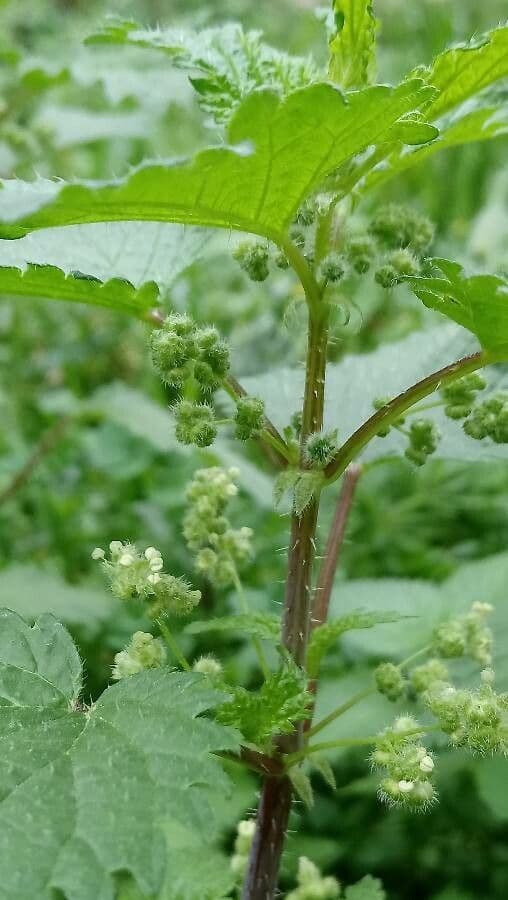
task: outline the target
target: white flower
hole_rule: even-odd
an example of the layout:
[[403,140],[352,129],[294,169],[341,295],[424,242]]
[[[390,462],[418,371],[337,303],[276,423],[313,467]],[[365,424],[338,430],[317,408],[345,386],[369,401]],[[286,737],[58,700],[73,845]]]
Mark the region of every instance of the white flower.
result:
[[148,574],[147,580],[149,584],[154,585],[155,585],[160,582],[161,578],[161,576],[157,573],[153,573],[149,575]]
[[414,788],[414,783],[415,782],[411,781],[402,780],[398,782],[398,786],[399,790],[403,793],[410,793]]
[[103,560],[105,557],[105,552],[102,548],[98,547],[96,547],[92,552],[90,557],[94,560]]
[[124,553],[119,559],[119,564],[125,567],[127,567],[131,565],[135,562],[135,559],[133,555],[129,553]]
[[160,551],[154,547],[150,546],[145,550],[144,555],[146,559],[150,561],[151,559],[158,558],[162,558]]
[[160,572],[163,568],[163,561],[161,557],[152,557],[149,562],[150,569],[154,573]]
[[122,551],[123,547],[123,545],[121,541],[111,541],[109,547],[111,553],[118,553]]
[[434,761],[429,755],[425,755],[421,760],[419,766],[420,770],[426,774],[430,774],[434,769]]

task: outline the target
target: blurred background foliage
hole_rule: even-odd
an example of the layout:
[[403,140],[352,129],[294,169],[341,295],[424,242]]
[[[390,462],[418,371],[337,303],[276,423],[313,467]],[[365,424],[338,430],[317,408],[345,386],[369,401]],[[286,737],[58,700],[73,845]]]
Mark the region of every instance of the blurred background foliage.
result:
[[[107,684],[113,656],[142,623],[137,612],[112,604],[90,561],[91,548],[119,537],[161,547],[170,571],[188,574],[191,565],[181,534],[185,483],[199,464],[238,464],[238,446],[221,444],[211,452],[183,451],[174,442],[161,388],[150,368],[144,326],[103,310],[6,297],[0,299],[0,601],[30,617],[49,608],[70,626],[85,659],[90,697]],[[326,58],[326,46],[316,4],[302,0],[100,0],[4,0],[0,4],[0,175],[104,178],[119,174],[145,157],[182,155],[216,138],[199,111],[184,76],[169,69],[162,55],[82,47],[82,40],[112,12],[150,24],[204,26],[239,19],[245,28],[262,29],[268,41],[292,52]],[[401,459],[373,465],[361,480],[342,558],[337,600],[340,609],[343,585],[352,604],[375,603],[378,594],[410,607],[413,594],[427,598],[419,611],[422,633],[454,603],[460,606],[476,598],[497,601],[496,636],[501,646],[508,633],[508,467],[504,461],[475,464],[436,460],[417,472]],[[284,861],[289,879],[302,852],[348,883],[369,871],[382,878],[392,900],[500,900],[508,895],[508,778],[505,764],[444,753],[440,767],[441,802],[426,816],[411,818],[380,806],[362,755],[340,755],[334,760],[339,790],[333,795],[317,780],[315,809],[295,814],[298,823]],[[508,270],[508,139],[447,151],[384,190],[383,198],[410,201],[435,219],[439,254],[451,253],[478,269]],[[278,365],[302,361],[302,303],[284,272],[259,288],[246,280],[231,260],[227,237],[218,239],[206,265],[196,264],[164,291],[164,304],[217,324],[233,343],[236,374],[253,375]],[[380,21],[379,79],[393,81],[451,42],[475,36],[506,17],[506,0],[377,0]],[[272,511],[269,472],[252,448],[241,465],[243,490],[234,510],[235,522],[255,528],[256,557],[244,577],[251,603],[263,610],[281,602],[288,519]],[[332,359],[350,352],[365,353],[437,322],[403,291],[389,295],[370,286],[335,325]],[[384,652],[391,653],[388,627],[387,645],[355,642],[326,668],[322,705],[334,706]],[[233,800],[225,801],[218,843],[228,849],[236,820],[255,802],[254,780],[231,770],[238,787]],[[220,634],[212,646],[235,676],[249,684],[256,666],[248,646]],[[345,721],[344,727],[371,730],[391,718],[394,709],[376,700]],[[204,609],[213,616],[235,608],[234,595],[216,595],[203,583]],[[210,639],[181,636],[190,655],[210,649]]]

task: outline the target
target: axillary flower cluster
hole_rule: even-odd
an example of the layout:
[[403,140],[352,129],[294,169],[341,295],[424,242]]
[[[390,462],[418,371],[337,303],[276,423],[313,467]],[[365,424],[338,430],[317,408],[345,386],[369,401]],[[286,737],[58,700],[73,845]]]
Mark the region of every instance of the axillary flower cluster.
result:
[[186,580],[163,572],[164,563],[160,551],[153,547],[149,547],[142,553],[132,544],[115,540],[109,544],[109,557],[102,548],[95,548],[91,557],[100,562],[108,578],[113,595],[123,601],[138,599],[148,601],[147,612],[153,619],[169,614],[180,616],[188,615],[199,602],[201,598],[200,590],[193,590]]
[[185,492],[189,507],[184,519],[184,536],[190,551],[194,554],[196,570],[207,577],[215,585],[224,587],[236,583],[238,567],[249,559],[252,553],[252,529],[245,527],[234,530],[225,514],[229,501],[238,494],[237,479],[240,472],[234,468],[225,470],[215,466],[198,470]]
[[[420,700],[437,722],[430,730],[443,732],[452,746],[462,746],[475,753],[508,753],[508,694],[495,692],[495,674],[491,667],[493,636],[486,619],[493,610],[491,604],[476,601],[467,613],[448,620],[436,628],[429,651],[436,655],[405,674],[403,664],[383,663],[374,671],[377,690],[393,702],[407,696]],[[436,799],[436,791],[432,783],[434,759],[421,740],[428,729],[411,716],[404,715],[397,718],[393,726],[379,735],[371,756],[372,767],[384,770],[385,775],[379,788],[380,798],[392,805],[401,805],[414,809],[424,809]],[[482,666],[479,687],[472,689],[457,688],[451,681],[448,664],[443,661],[462,657],[468,657]]]

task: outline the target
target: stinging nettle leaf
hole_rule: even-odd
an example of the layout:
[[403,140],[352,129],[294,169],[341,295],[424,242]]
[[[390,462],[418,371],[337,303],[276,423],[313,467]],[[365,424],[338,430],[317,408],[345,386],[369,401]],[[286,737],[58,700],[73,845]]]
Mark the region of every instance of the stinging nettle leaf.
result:
[[454,262],[442,259],[430,259],[429,264],[435,272],[427,276],[412,276],[405,279],[414,292],[425,305],[442,313],[476,335],[484,348],[495,353],[508,354],[508,280],[499,276],[482,274],[470,276],[466,275],[462,266]]
[[69,635],[52,617],[44,616],[31,629],[13,612],[3,611],[0,636],[0,742],[3,763],[0,778],[0,875],[3,894],[11,900],[51,899],[57,889],[70,900],[114,900],[114,872],[130,872],[143,892],[154,895],[163,884],[167,854],[165,825],[180,826],[205,835],[210,823],[209,790],[224,791],[228,781],[212,753],[237,747],[234,733],[200,715],[225,698],[210,689],[204,677],[177,673],[164,668],[135,675],[110,688],[88,711],[79,706],[81,663]]
[[372,0],[334,0],[331,18],[333,29],[329,44],[331,57],[329,67],[330,78],[345,88],[355,88],[363,86],[371,81],[375,64],[375,47],[377,24],[374,14]]
[[27,297],[31,296],[76,302],[105,307],[132,314],[142,318],[158,303],[159,292],[156,284],[149,282],[138,289],[128,282],[120,279],[112,279],[104,283],[94,277],[77,272],[66,274],[60,269],[52,266],[28,264],[25,270],[12,267],[0,267],[0,292],[5,295]]
[[175,222],[239,229],[263,235],[280,242],[285,240],[287,229],[302,200],[342,163],[371,145],[384,140],[398,120],[433,95],[433,89],[416,80],[403,83],[395,88],[376,86],[344,96],[338,89],[329,84],[316,84],[292,93],[283,102],[271,91],[254,92],[241,104],[230,123],[228,138],[231,146],[203,150],[193,160],[164,164],[145,163],[124,179],[107,183],[81,182],[67,185],[43,179],[30,183],[13,180],[1,182],[0,205],[1,237],[18,238],[35,229],[90,222],[140,220]]
[[130,21],[114,20],[86,40],[87,44],[116,44],[163,51],[175,66],[193,73],[190,80],[198,96],[201,108],[212,115],[217,122],[225,123],[245,96],[258,88],[271,88],[283,95],[320,79],[318,69],[310,58],[293,57],[264,43],[260,32],[252,31],[244,32],[240,24],[232,23],[195,32],[171,28],[146,29]]
[[400,613],[387,611],[383,612],[369,612],[355,611],[315,628],[311,634],[307,652],[307,670],[311,678],[317,676],[323,658],[334,646],[343,634],[351,630],[368,629],[380,624],[398,622],[402,617]]
[[220,631],[244,634],[266,640],[279,641],[281,625],[280,617],[274,614],[255,612],[242,614],[207,620],[193,622],[186,626],[185,631],[190,634],[197,634]]

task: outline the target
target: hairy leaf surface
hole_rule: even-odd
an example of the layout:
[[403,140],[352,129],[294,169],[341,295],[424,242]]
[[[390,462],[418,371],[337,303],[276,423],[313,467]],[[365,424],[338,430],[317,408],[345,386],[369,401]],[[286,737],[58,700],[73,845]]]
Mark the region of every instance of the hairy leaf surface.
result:
[[0,193],[0,220],[4,222],[0,236],[14,238],[36,229],[91,222],[139,220],[175,222],[233,228],[257,233],[281,241],[301,201],[331,172],[344,162],[370,145],[384,140],[399,118],[432,95],[433,89],[417,81],[405,82],[396,88],[378,86],[352,93],[346,99],[339,90],[328,84],[316,84],[295,92],[282,101],[271,91],[254,92],[241,104],[230,123],[228,139],[231,146],[204,150],[191,161],[168,164],[145,164],[124,179],[108,183],[84,182],[66,185],[42,179],[35,182],[4,181]]
[[11,611],[3,611],[0,635],[0,739],[3,761],[0,790],[0,873],[3,891],[11,900],[50,899],[57,888],[71,900],[114,900],[113,872],[129,871],[145,893],[154,893],[162,886],[166,857],[163,823],[172,823],[205,832],[211,815],[207,799],[208,789],[224,790],[227,782],[220,766],[210,754],[236,745],[233,733],[199,715],[218,703],[223,697],[210,689],[202,677],[159,669],[133,676],[108,689],[88,711],[80,708],[81,663],[69,635],[51,616],[42,617],[32,629]]
[[67,275],[80,272],[104,282],[114,278],[125,279],[137,288],[142,288],[146,282],[156,282],[160,288],[167,288],[191,265],[199,258],[208,246],[211,237],[210,232],[205,229],[172,224],[143,222],[113,222],[70,226],[44,229],[28,235],[18,241],[0,241],[0,266],[24,269],[29,262],[44,266],[55,266]]

